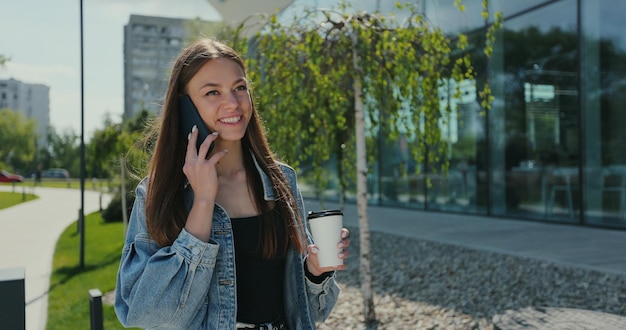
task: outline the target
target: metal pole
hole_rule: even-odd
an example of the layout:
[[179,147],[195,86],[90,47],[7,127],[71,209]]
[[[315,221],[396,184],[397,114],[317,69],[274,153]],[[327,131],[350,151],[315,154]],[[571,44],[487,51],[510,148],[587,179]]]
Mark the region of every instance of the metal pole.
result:
[[80,199],[80,206],[81,204],[79,221],[81,222],[80,231],[80,268],[84,268],[84,244],[85,246],[84,238],[85,234],[84,213],[84,201],[85,157],[84,134],[84,55],[83,48],[84,50],[83,39],[83,0],[80,0],[80,61],[81,83],[81,130],[80,153],[80,184],[81,188]]
[[91,330],[104,330],[103,323],[102,295],[99,289],[89,289],[90,309],[90,320]]
[[123,219],[124,229],[124,234],[125,236],[127,230],[128,224],[127,206],[126,202],[125,177],[125,159],[123,156],[121,159],[120,157],[121,177],[121,197],[122,195],[121,202]]

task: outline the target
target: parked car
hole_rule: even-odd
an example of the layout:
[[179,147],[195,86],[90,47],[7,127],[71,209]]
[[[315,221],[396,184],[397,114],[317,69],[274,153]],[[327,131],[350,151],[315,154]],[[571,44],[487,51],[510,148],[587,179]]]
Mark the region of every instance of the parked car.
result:
[[20,175],[10,173],[4,170],[1,170],[0,173],[0,182],[22,182],[24,179],[24,177]]
[[66,169],[58,168],[51,168],[46,170],[42,171],[42,177],[45,178],[68,178],[70,177],[69,173]]

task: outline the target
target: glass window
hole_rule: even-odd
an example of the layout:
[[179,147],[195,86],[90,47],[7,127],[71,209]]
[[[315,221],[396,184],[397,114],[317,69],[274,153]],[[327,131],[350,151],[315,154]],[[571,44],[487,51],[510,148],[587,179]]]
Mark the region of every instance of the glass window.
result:
[[[486,68],[481,50],[477,46],[474,61],[479,81],[467,80],[460,82],[461,97],[452,97],[451,94],[455,87],[446,81],[442,81],[439,95],[442,107],[449,104],[452,111],[440,121],[442,134],[449,143],[447,156],[448,166],[447,173],[442,171],[442,164],[432,164],[416,163],[410,151],[410,146],[416,142],[414,137],[403,136],[393,141],[382,141],[379,165],[379,187],[381,203],[388,205],[401,205],[426,209],[473,213],[487,213],[487,208],[486,141],[486,123],[478,97],[478,86],[485,82]],[[480,15],[481,1],[464,1],[468,11],[462,12],[451,3],[445,5],[439,2],[429,1],[424,6],[429,19],[449,33],[465,32],[484,26],[484,21]],[[470,40],[481,39],[484,35],[484,31],[470,33]],[[461,24],[449,24],[445,22],[456,22]]]
[[504,125],[491,136],[494,141],[503,141],[500,148],[492,148],[492,190],[494,214],[543,219],[550,221],[578,222],[580,209],[580,185],[579,174],[580,162],[578,74],[578,38],[576,24],[576,0],[564,0],[544,6],[520,16],[505,21],[501,36],[502,48],[498,56],[502,56],[502,69],[497,80],[503,85],[496,89],[500,94],[495,97],[505,101],[498,113]]
[[447,33],[455,33],[462,32],[466,33],[473,30],[484,27],[485,22],[481,15],[482,7],[482,1],[472,0],[462,1],[466,11],[460,11],[458,7],[454,5],[453,1],[426,0],[425,11],[426,16],[433,24]]
[[[456,86],[452,82],[442,83],[439,94],[442,107],[449,104],[452,111],[440,121],[443,138],[449,143],[448,155],[449,167],[447,173],[443,173],[440,166],[434,166],[437,170],[432,169],[434,164],[427,164],[426,175],[430,180],[426,194],[426,208],[439,210],[475,213],[486,213],[486,204],[484,198],[484,189],[481,193],[481,187],[485,187],[484,180],[484,160],[482,156],[486,140],[485,118],[481,113],[482,109],[478,98],[477,81],[472,79],[461,81],[458,87],[462,93],[459,99],[451,96]],[[446,112],[443,108],[442,113]]]
[[[505,17],[513,16],[519,13],[537,6],[550,2],[550,0],[527,0],[521,1],[499,0],[494,1],[490,1],[490,4],[493,4],[493,9],[492,11],[505,13]],[[574,5],[576,3],[571,3]]]
[[582,83],[582,103],[585,107],[584,116],[584,140],[585,156],[584,187],[586,212],[584,222],[611,227],[626,227],[626,154],[624,150],[626,114],[624,110],[626,102],[626,37],[623,33],[623,12],[626,8],[625,2],[594,1],[583,1],[581,14],[583,32],[581,53],[583,64],[582,68],[585,79]]

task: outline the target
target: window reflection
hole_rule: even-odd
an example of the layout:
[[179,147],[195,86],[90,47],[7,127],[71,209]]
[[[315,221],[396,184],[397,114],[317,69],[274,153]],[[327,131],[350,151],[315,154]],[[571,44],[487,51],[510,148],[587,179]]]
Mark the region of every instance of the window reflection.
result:
[[425,11],[426,16],[433,24],[447,33],[468,32],[483,27],[485,23],[481,15],[479,14],[482,10],[482,1],[463,1],[462,4],[465,8],[465,11],[460,11],[453,1],[426,0]]
[[[504,100],[504,162],[500,164],[505,175],[503,183],[505,196],[500,202],[505,204],[496,209],[504,214],[557,221],[576,222],[580,206],[578,170],[579,162],[579,120],[577,56],[576,9],[572,1],[560,1],[506,21],[503,30]],[[549,20],[542,20],[541,17],[553,17]]]
[[[446,83],[442,81],[441,101],[458,105],[458,109],[440,122],[442,131],[450,143],[449,156],[450,168],[446,175],[430,170],[440,164],[416,163],[409,151],[411,144],[416,142],[408,135],[392,139],[383,130],[374,134],[375,145],[370,149],[378,158],[371,166],[368,182],[370,202],[435,210],[485,213],[538,220],[577,223],[582,222],[609,226],[626,227],[626,155],[624,151],[626,112],[622,110],[626,101],[626,40],[623,34],[623,19],[620,15],[626,10],[626,2],[560,0],[556,1],[540,0],[516,1],[499,0],[490,2],[490,12],[503,11],[505,17],[504,28],[499,34],[494,56],[488,61],[479,59],[482,55],[477,53],[473,60],[478,74],[475,81],[467,81],[462,99],[451,99],[445,91]],[[451,3],[428,0],[420,4],[429,20],[448,33],[466,32],[476,45],[482,45],[484,20],[473,13],[480,12],[481,0],[468,0],[463,2],[467,9],[463,14]],[[476,87],[488,80],[496,98],[491,111],[484,117],[476,98]],[[363,1],[354,7],[371,10],[377,8],[384,12],[392,10],[385,1]],[[385,112],[373,114],[384,122]],[[318,0],[316,6],[336,2]]]
[[584,161],[587,166],[584,177],[585,209],[584,222],[606,226],[626,227],[626,154],[624,150],[626,113],[623,108],[626,103],[626,38],[623,33],[623,16],[619,10],[626,10],[626,2],[584,1],[581,12],[584,35],[582,39],[582,56],[584,63],[581,69],[586,77],[582,85],[583,103],[586,109],[584,113],[586,154]]

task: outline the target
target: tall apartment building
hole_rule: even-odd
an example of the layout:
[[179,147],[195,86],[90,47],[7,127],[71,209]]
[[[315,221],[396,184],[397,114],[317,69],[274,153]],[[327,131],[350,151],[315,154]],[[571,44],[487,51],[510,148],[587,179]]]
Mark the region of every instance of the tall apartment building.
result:
[[184,20],[175,18],[156,17],[136,15],[131,15],[128,23],[124,28],[124,119],[130,118],[144,108],[152,112],[158,112],[162,103],[164,94],[167,84],[167,78],[172,61],[176,57],[183,45],[184,31],[183,24]]
[[32,119],[36,122],[37,126],[36,130],[38,147],[47,145],[46,138],[48,131],[48,127],[50,123],[49,86],[41,84],[31,84],[22,82],[12,78],[7,80],[0,80],[0,109],[7,108],[21,113],[28,118]]
[[211,22],[195,20],[195,24],[187,24],[188,19],[135,15],[131,15],[128,23],[124,28],[124,119],[130,118],[142,109],[146,109],[151,112],[159,112],[162,104],[172,63],[180,51],[184,47],[187,40],[193,39],[197,36],[191,34],[210,34],[222,26],[222,22]]

